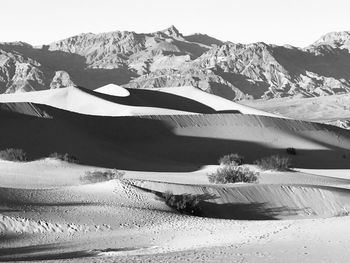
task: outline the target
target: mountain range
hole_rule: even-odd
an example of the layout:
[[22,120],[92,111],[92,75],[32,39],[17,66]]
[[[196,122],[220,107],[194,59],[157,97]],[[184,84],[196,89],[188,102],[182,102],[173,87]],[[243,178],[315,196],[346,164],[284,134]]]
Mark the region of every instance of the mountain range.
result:
[[124,31],[118,31],[96,34],[90,33],[82,34],[42,46],[35,46],[22,42],[0,43],[0,93],[11,93],[60,88],[75,85],[93,89],[111,83],[130,88],[157,88],[175,86],[193,86],[205,91],[231,100],[250,99],[268,99],[284,97],[313,97],[346,93],[350,93],[350,32],[334,32],[326,34],[309,46],[300,48],[288,45],[280,46],[260,42],[249,44],[242,44],[222,41],[204,34],[183,35],[176,27],[172,26],[164,30],[147,34]]

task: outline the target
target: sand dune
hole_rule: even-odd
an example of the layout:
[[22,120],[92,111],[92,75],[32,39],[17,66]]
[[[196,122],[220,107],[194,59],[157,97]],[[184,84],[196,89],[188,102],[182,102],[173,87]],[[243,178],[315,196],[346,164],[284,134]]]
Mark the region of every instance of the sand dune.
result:
[[343,94],[341,95],[334,95],[317,97],[307,98],[282,98],[269,100],[241,101],[242,104],[272,113],[279,114],[292,118],[313,121],[321,121],[344,120],[350,119],[350,112],[349,110],[350,94]]
[[83,176],[85,172],[97,169],[97,167],[86,166],[82,166],[65,162],[60,160],[48,158],[28,162],[20,163],[0,160],[0,166],[1,174],[0,172],[1,187],[29,189],[52,188],[66,186],[81,185],[80,176]]
[[[26,152],[30,161],[21,163],[0,160],[0,261],[13,261],[68,260],[76,262],[114,261],[157,262],[175,262],[179,260],[225,261],[229,258],[244,262],[248,250],[262,246],[263,256],[256,260],[257,254],[247,256],[253,263],[262,259],[279,263],[281,256],[274,246],[295,247],[308,244],[312,235],[312,241],[320,245],[322,240],[328,240],[331,226],[334,243],[350,242],[348,229],[350,205],[350,163],[350,131],[327,125],[279,117],[222,99],[190,87],[168,88],[160,90],[135,90],[110,85],[91,91],[77,87],[45,91],[0,95],[0,148],[21,148]],[[261,171],[258,184],[211,185],[206,175],[216,170],[218,158],[227,153],[238,153],[244,156],[249,168],[259,170],[253,163],[256,159],[274,154],[287,155],[287,147],[296,148],[296,155],[291,156],[294,170],[285,172]],[[200,217],[183,214],[167,206],[160,196],[167,191],[177,195],[188,194],[200,197]],[[126,172],[124,179],[88,184],[79,179],[88,171],[102,170],[115,168]],[[73,164],[47,157],[53,152],[68,153],[78,158],[81,164]],[[285,239],[293,245],[285,245]]]
[[112,84],[109,84],[102,87],[96,89],[93,91],[98,92],[104,94],[121,97],[126,97],[130,96],[130,92],[126,89],[120,86]]
[[170,192],[176,195],[190,194],[203,199],[199,204],[199,207],[203,216],[218,218],[235,219],[253,219],[258,220],[265,219],[273,219],[312,217],[322,217],[337,216],[350,210],[350,190],[331,187],[325,187],[306,185],[266,185],[262,184],[250,185],[245,184],[239,185],[233,185],[230,187],[185,185],[146,181],[142,182],[138,181],[134,184],[144,189],[163,193]]
[[178,115],[200,113],[214,113],[218,111],[228,111],[247,114],[254,114],[270,116],[278,116],[271,114],[256,110],[204,92],[191,87],[170,88],[160,91],[154,90],[126,89],[116,85],[109,84],[93,91],[79,87],[70,86],[72,87],[51,90],[37,91],[27,93],[5,94],[0,94],[0,103],[6,103],[27,102],[46,105],[65,110],[83,114],[103,116],[128,116],[151,115]]
[[[298,153],[293,159],[293,166],[301,168],[349,168],[349,163],[345,157],[349,155],[350,143],[349,131],[327,125],[261,116],[226,113],[191,115],[111,117],[90,116],[73,113],[38,104],[33,104],[39,112],[45,112],[50,118],[35,118],[22,114],[18,115],[19,111],[11,112],[4,110],[0,112],[6,116],[2,121],[3,127],[0,131],[1,137],[7,139],[0,142],[0,148],[13,147],[21,147],[34,159],[46,157],[53,152],[68,152],[78,157],[84,164],[103,167],[108,167],[131,170],[176,171],[192,171],[203,165],[216,164],[218,158],[226,153],[236,152],[245,156],[248,162],[252,162],[259,158],[272,154],[285,154],[285,149],[289,147],[295,147]],[[22,103],[17,103],[15,108],[12,103],[11,110],[18,108],[22,110]],[[13,122],[13,118],[19,121]]]
[[[157,262],[159,256],[170,262],[173,255],[181,255],[182,251],[204,249],[203,252],[193,254],[199,256],[210,247],[226,246],[230,244],[236,246],[235,251],[241,251],[247,244],[258,245],[261,241],[276,242],[281,238],[288,238],[291,232],[306,237],[313,233],[312,227],[318,221],[300,220],[292,221],[291,218],[310,218],[338,216],[346,213],[349,205],[349,190],[333,187],[324,187],[305,185],[240,185],[224,186],[168,184],[170,183],[132,180],[133,184],[155,191],[171,191],[176,194],[216,195],[201,206],[207,218],[192,217],[175,213],[153,194],[133,187],[126,183],[113,180],[108,182],[88,185],[77,185],[48,188],[39,185],[32,189],[21,189],[0,187],[0,231],[3,237],[12,237],[12,243],[2,242],[3,248],[7,248],[0,256],[1,261],[68,259],[80,262],[87,262],[99,260],[140,260],[145,257],[152,262]],[[74,184],[79,172],[94,168],[77,165],[71,165],[51,160],[44,160],[20,165],[16,171],[23,180],[27,175],[29,180],[38,179],[32,171],[38,170],[38,166],[47,166],[42,172],[51,177],[60,176],[56,169],[60,169],[73,176],[69,181]],[[5,166],[11,167],[10,162],[0,163],[2,171]],[[240,219],[264,219],[261,223]],[[221,220],[214,217],[225,218],[235,218],[240,220]],[[322,224],[334,224],[333,220],[329,219]],[[289,219],[285,221],[273,221],[265,219]],[[192,251],[187,256],[192,259]],[[345,218],[339,224],[345,224]],[[46,238],[38,239],[38,235]],[[333,230],[338,233],[337,227]],[[178,179],[183,180],[184,176]]]
[[114,96],[86,90],[82,88],[73,87],[59,89],[53,90],[37,91],[29,93],[7,94],[2,94],[0,97],[0,102],[28,102],[48,105],[56,108],[79,113],[91,115],[106,116],[130,116],[139,115],[162,114],[191,114],[188,112],[184,112],[180,110],[164,109],[160,110],[153,107],[130,105],[114,102],[113,103]]
[[275,114],[270,113],[255,109],[255,108],[232,102],[226,99],[207,93],[205,93],[198,89],[192,87],[186,86],[184,87],[175,87],[156,89],[158,90],[167,93],[176,95],[181,96],[192,99],[207,105],[211,107],[217,111],[227,111],[236,110],[243,114],[248,114],[265,116],[276,117],[282,117],[281,115]]

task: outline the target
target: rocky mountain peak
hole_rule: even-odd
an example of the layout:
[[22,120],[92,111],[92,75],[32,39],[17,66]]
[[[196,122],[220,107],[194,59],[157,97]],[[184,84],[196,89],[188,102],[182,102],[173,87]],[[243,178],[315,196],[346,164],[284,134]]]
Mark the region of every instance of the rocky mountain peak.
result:
[[97,34],[82,34],[58,41],[43,47],[34,47],[21,42],[0,44],[0,93],[59,88],[76,84],[91,89],[111,83],[136,88],[158,88],[170,86],[194,86],[206,91],[232,100],[248,97],[269,99],[279,97],[291,97],[295,96],[310,97],[346,93],[350,92],[350,31],[327,33],[311,46],[303,49],[290,46],[269,45],[263,42],[244,44],[224,42],[204,34],[195,34],[184,37],[174,25],[164,30],[146,34],[124,31],[116,31]]
[[224,42],[213,37],[207,35],[207,34],[196,33],[191,35],[185,36],[185,39],[190,42],[200,43],[201,44],[209,46],[218,46],[223,44]]
[[349,49],[350,47],[350,31],[341,31],[339,32],[331,32],[323,36],[312,45],[313,46],[328,45],[334,48],[345,48]]
[[175,38],[182,38],[183,36],[179,31],[174,25],[171,25],[171,26],[164,30],[160,31],[162,33],[168,36]]

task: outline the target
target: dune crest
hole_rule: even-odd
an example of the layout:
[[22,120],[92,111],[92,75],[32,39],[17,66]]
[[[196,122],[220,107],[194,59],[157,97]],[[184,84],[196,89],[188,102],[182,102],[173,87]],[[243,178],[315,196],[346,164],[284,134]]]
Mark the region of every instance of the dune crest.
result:
[[21,102],[42,104],[64,110],[88,115],[107,116],[132,116],[155,115],[175,115],[204,114],[220,112],[229,112],[267,116],[274,117],[282,117],[277,115],[254,109],[204,92],[193,87],[177,87],[161,89],[127,89],[113,84],[109,84],[93,91],[80,87],[72,86],[65,88],[24,93],[4,94],[0,94],[0,103],[14,103]]
[[130,94],[130,92],[126,89],[120,86],[113,84],[109,84],[104,86],[103,86],[94,90],[96,92],[97,92],[109,95],[121,97],[128,97]]

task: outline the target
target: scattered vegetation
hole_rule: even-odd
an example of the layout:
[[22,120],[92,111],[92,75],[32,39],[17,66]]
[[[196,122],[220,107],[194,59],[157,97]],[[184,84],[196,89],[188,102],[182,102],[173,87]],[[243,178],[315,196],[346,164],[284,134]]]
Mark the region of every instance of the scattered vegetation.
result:
[[235,154],[231,153],[231,154],[226,155],[220,158],[219,160],[219,164],[222,165],[233,165],[238,166],[243,164],[244,162],[244,157],[239,155],[240,154]]
[[284,171],[288,170],[291,164],[291,160],[289,157],[285,157],[278,155],[271,155],[273,156],[266,157],[256,161],[255,163],[262,169],[265,170],[271,170]]
[[333,216],[337,217],[348,216],[349,216],[350,213],[347,209],[344,208]]
[[296,154],[296,149],[292,147],[290,147],[286,149],[287,154],[292,155],[296,155],[297,153]]
[[165,198],[165,202],[169,207],[173,208],[182,213],[185,213],[193,215],[200,215],[200,211],[199,204],[201,200],[197,195],[186,194],[180,195],[174,195],[173,193],[169,192],[165,192],[163,195],[164,200]]
[[0,153],[0,159],[4,160],[22,162],[27,161],[27,157],[25,152],[21,149],[7,148],[9,149],[1,150]]
[[240,182],[244,182],[248,183],[257,182],[258,178],[258,173],[256,172],[251,171],[249,168],[245,167],[240,167],[232,165],[229,165],[218,168],[216,172],[207,175],[210,183],[221,184],[233,183]]
[[80,177],[80,180],[85,183],[95,183],[107,181],[115,179],[121,180],[125,174],[125,172],[119,171],[115,169],[111,169],[113,170],[107,170],[101,171],[95,170],[97,171],[86,171],[84,175]]
[[58,159],[66,162],[73,163],[79,163],[79,162],[78,158],[74,156],[67,153],[63,154],[55,152],[56,153],[52,153],[48,156],[51,158]]

